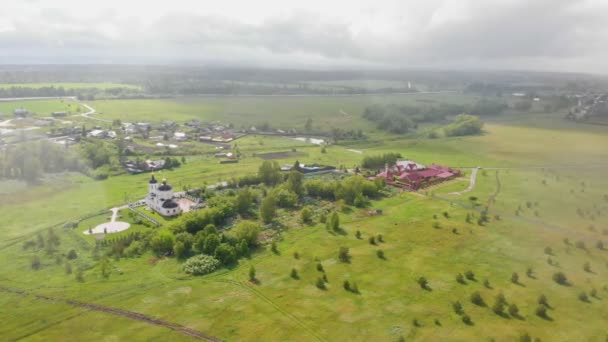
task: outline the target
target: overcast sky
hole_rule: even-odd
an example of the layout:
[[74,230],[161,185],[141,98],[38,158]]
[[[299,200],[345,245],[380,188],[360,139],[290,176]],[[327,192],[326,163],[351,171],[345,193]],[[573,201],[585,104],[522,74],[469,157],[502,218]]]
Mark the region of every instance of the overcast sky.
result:
[[335,68],[396,68],[419,67],[515,69],[598,72],[608,73],[608,0],[350,0],[346,1],[320,0],[291,1],[285,0],[100,0],[2,0],[0,15],[0,63],[189,63],[276,67]]

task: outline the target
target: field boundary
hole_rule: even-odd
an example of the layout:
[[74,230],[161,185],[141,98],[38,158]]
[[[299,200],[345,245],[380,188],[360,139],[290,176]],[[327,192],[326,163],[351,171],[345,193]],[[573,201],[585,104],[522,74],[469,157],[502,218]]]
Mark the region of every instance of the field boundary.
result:
[[25,296],[32,295],[35,299],[53,302],[61,302],[76,307],[80,307],[95,311],[97,311],[124,317],[153,325],[165,327],[172,330],[197,339],[218,342],[222,340],[194,329],[183,326],[179,324],[154,318],[141,313],[84,302],[69,299],[65,299],[30,293],[24,290],[14,289],[0,285],[0,291],[21,296]]

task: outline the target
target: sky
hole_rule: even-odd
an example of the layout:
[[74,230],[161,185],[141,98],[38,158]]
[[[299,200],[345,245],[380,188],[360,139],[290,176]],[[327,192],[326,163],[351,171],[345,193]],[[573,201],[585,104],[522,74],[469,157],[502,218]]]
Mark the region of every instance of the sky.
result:
[[324,69],[385,68],[506,69],[608,73],[608,0],[351,0],[347,1],[317,0],[298,1],[280,0],[164,0],[95,0],[0,0],[0,64],[56,63],[185,64]]

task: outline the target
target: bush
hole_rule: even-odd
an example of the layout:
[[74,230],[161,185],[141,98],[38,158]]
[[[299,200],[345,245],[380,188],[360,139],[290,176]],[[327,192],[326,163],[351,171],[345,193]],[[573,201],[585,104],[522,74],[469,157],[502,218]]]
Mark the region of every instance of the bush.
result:
[[300,219],[302,223],[308,224],[312,223],[312,217],[313,213],[310,207],[307,206],[303,208],[300,213]]
[[479,306],[484,306],[486,305],[479,291],[475,291],[471,296],[470,298],[472,303]]
[[343,283],[343,288],[347,291],[351,291],[351,287],[349,282],[350,281],[346,280]]
[[473,281],[475,281],[475,276],[473,272],[469,270],[465,272],[465,277],[470,280]]
[[584,302],[589,302],[589,299],[586,293],[585,292],[581,292],[578,296],[578,299]]
[[324,272],[324,269],[321,263],[317,263],[316,267],[317,271],[322,272]]
[[249,279],[251,282],[255,282],[256,280],[256,271],[254,266],[252,265],[249,270]]
[[519,310],[516,304],[510,304],[508,308],[509,315],[511,315],[513,317],[518,317],[519,315]]
[[426,278],[425,277],[422,277],[418,278],[417,282],[423,290],[428,288],[428,282]]
[[318,278],[315,284],[317,288],[321,290],[325,290],[326,289],[325,280],[324,282],[323,278]]
[[548,301],[546,296],[542,294],[541,294],[538,299],[538,304],[543,305],[547,307],[549,307]]
[[562,272],[557,272],[553,275],[552,279],[557,283],[561,285],[569,285],[568,280],[564,273]]
[[466,283],[462,274],[460,273],[458,273],[456,277],[457,282],[462,284],[466,284]]
[[77,258],[78,257],[77,252],[73,249],[72,249],[68,252],[67,257],[69,260],[73,260]]
[[452,304],[453,309],[456,314],[460,315],[464,314],[464,310],[462,304],[458,301],[457,301]]
[[194,275],[202,275],[210,273],[216,270],[220,266],[220,261],[213,257],[208,255],[200,254],[190,258],[184,263],[183,268],[185,272]]
[[548,318],[547,312],[547,308],[546,306],[541,304],[536,308],[535,313],[538,316],[542,318]]
[[294,268],[293,267],[290,274],[291,278],[295,279],[299,279],[299,276],[297,270]]
[[519,282],[519,277],[518,273],[514,272],[511,277],[511,282],[515,284],[518,284]]
[[376,254],[378,258],[383,259],[385,259],[385,255],[383,251],[381,250],[377,250]]
[[462,317],[463,324],[464,323],[468,325],[472,325],[473,321],[472,323],[471,317],[466,314],[463,314]]
[[350,261],[349,248],[345,247],[340,247],[338,256],[340,261],[346,263],[347,263]]
[[41,262],[40,258],[38,256],[34,256],[31,261],[31,268],[35,270],[36,270],[40,269],[42,265]]

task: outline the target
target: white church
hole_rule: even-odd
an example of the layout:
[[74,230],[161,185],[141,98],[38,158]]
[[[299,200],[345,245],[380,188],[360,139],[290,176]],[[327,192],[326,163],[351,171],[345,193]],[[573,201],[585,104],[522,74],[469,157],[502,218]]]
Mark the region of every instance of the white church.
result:
[[163,179],[161,185],[155,178],[153,174],[149,181],[148,195],[146,198],[147,205],[153,210],[163,216],[174,216],[179,215],[182,211],[179,205],[174,199],[174,195],[172,187],[167,183],[166,179]]

